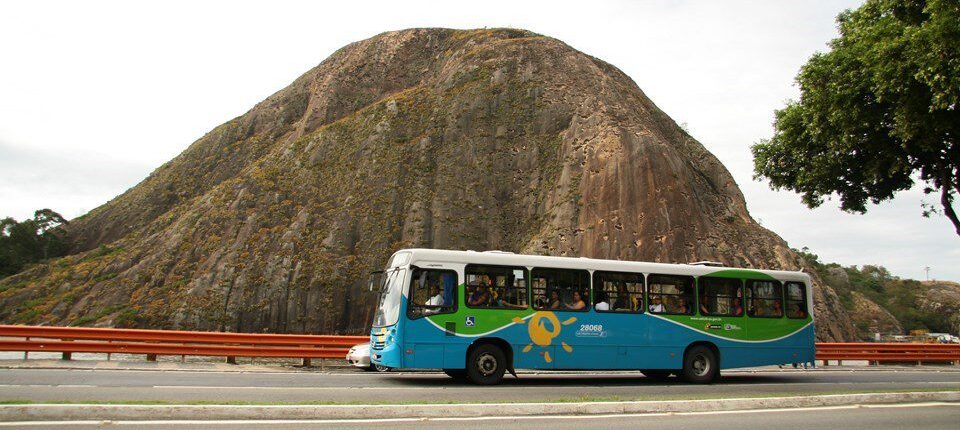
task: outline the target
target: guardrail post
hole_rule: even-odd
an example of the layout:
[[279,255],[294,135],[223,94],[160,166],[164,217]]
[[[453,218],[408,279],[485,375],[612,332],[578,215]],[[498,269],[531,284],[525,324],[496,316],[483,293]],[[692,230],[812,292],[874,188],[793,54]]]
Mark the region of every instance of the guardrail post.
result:
[[[24,351],[24,360],[27,360],[29,355],[29,351]],[[30,341],[30,337],[25,337],[25,341]]]
[[311,367],[311,359],[309,358],[303,358],[302,362],[302,366],[305,367]]
[[322,372],[325,368],[325,358],[321,358],[321,363],[320,368]]
[[[72,353],[70,352],[63,352],[62,355],[61,360],[68,361],[72,360]],[[72,341],[72,339],[61,339],[66,342]]]
[[225,362],[228,364],[236,365],[237,364],[236,359],[236,357],[232,356],[227,356]]
[[147,354],[146,356],[146,360],[152,362],[156,362],[157,360],[157,354]]

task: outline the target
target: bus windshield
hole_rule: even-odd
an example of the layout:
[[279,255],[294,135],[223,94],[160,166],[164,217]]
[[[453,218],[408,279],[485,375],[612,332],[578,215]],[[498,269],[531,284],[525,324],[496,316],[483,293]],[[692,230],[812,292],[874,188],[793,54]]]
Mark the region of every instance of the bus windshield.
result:
[[402,291],[402,286],[405,279],[405,269],[396,269],[386,272],[383,277],[384,281],[381,290],[379,304],[373,322],[373,327],[391,326],[397,323],[400,315],[400,307]]

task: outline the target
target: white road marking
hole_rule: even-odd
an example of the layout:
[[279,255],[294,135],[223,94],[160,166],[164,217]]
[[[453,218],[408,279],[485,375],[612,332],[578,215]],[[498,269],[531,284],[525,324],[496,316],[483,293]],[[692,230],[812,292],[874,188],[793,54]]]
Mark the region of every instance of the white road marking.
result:
[[907,408],[930,407],[960,407],[960,403],[944,402],[928,402],[924,403],[859,405],[820,407],[764,409],[692,412],[643,413],[621,414],[576,415],[552,415],[469,417],[423,418],[348,419],[272,420],[118,420],[38,421],[0,422],[0,428],[17,428],[41,426],[113,425],[126,426],[142,426],[146,425],[159,426],[238,425],[324,424],[398,423],[431,421],[446,422],[523,420],[530,421],[563,420],[592,420],[608,418],[642,417],[687,416],[742,414],[847,410],[863,408]]
[[[56,384],[0,384],[0,389],[5,388],[107,388],[114,389],[121,388],[139,389],[143,388],[189,390],[300,390],[309,391],[378,390],[382,391],[407,390],[473,390],[477,387],[463,385],[437,386],[338,386],[314,387],[264,386],[223,386],[205,385],[201,386],[187,385],[154,385],[150,386],[132,385],[78,385]],[[800,382],[790,383],[791,387],[817,385],[853,385],[862,386],[892,384],[888,381],[837,382],[828,381],[824,382]],[[585,389],[631,387],[630,385],[605,385],[602,380],[593,385],[563,385],[564,389]],[[947,386],[960,385],[960,381],[898,381],[894,383],[940,385]],[[780,386],[784,383],[731,383],[722,385],[728,387],[746,387]]]

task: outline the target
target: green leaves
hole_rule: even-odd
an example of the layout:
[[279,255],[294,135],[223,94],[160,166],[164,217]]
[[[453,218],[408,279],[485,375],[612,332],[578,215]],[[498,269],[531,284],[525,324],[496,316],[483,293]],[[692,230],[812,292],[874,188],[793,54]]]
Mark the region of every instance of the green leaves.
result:
[[69,249],[69,241],[61,226],[67,224],[66,220],[59,214],[49,209],[42,209],[35,212],[33,219],[29,219],[19,222],[9,217],[0,220],[0,278],[16,273],[26,265],[40,260],[58,256],[65,255]]
[[960,189],[960,150],[957,143],[960,126],[960,5],[956,0],[870,0],[857,10],[843,12],[837,19],[841,36],[830,43],[831,52],[814,54],[796,77],[802,94],[800,99],[775,112],[775,132],[771,139],[753,144],[755,179],[766,178],[774,189],[786,188],[800,193],[806,206],[817,207],[834,194],[839,197],[842,211],[865,212],[867,202],[877,203],[894,197],[895,192],[912,188],[916,177],[941,194],[941,204],[960,234],[960,222],[950,204]]

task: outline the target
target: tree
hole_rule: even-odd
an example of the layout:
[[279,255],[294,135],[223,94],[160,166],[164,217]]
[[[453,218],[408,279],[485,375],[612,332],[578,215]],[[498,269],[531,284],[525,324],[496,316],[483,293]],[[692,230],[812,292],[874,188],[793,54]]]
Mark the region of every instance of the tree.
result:
[[27,264],[53,257],[65,255],[69,249],[69,240],[65,232],[61,227],[69,223],[59,214],[49,209],[42,209],[35,212],[33,219],[29,219],[19,222],[9,217],[0,220],[0,277],[7,276],[18,272]]
[[796,79],[801,91],[800,99],[775,112],[774,136],[753,145],[755,179],[767,178],[772,189],[784,188],[800,193],[805,204],[813,209],[836,192],[843,211],[865,213],[867,200],[875,204],[894,197],[895,192],[910,189],[917,179],[925,183],[924,193],[939,193],[939,207],[924,204],[923,216],[941,212],[951,221],[960,236],[960,221],[952,205],[960,190],[960,72],[960,3],[955,0],[869,0],[858,9],[841,13],[837,18],[840,36],[830,42],[830,52],[815,54],[802,68]]

